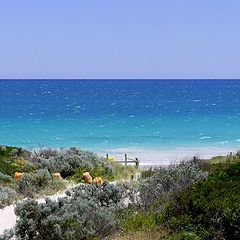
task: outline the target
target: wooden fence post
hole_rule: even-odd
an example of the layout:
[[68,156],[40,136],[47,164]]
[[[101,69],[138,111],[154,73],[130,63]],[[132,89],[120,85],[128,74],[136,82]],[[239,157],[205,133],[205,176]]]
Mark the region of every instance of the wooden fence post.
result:
[[136,167],[138,170],[139,166],[139,162],[138,158],[135,158],[136,162]]
[[127,154],[125,154],[125,166],[127,166]]
[[109,160],[109,156],[110,155],[106,154],[106,160]]

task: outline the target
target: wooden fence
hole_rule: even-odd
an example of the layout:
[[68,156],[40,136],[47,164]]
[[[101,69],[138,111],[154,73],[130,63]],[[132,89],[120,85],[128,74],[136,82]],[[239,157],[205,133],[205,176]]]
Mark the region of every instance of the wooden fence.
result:
[[[117,162],[122,163],[124,163],[126,167],[128,164],[129,163],[135,163],[136,168],[139,168],[139,164],[140,162],[138,158],[132,159],[134,158],[130,158],[126,155],[128,154],[124,154],[124,160],[117,160]],[[106,154],[106,159],[109,160],[109,156],[110,155]]]

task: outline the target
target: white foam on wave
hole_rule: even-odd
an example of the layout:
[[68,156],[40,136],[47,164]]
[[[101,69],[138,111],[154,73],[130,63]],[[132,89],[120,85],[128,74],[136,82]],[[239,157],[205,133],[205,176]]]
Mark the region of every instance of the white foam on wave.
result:
[[219,143],[224,144],[229,143],[229,141],[222,141]]
[[205,136],[198,138],[201,140],[207,139],[211,139],[211,137],[209,136]]

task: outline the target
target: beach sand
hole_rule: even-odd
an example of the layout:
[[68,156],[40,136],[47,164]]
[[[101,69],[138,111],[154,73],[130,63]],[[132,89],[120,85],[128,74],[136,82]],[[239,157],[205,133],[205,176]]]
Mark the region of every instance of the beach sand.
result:
[[214,156],[223,156],[228,154],[231,152],[235,152],[239,149],[213,148],[182,148],[156,149],[156,150],[137,148],[120,148],[98,151],[97,153],[104,157],[108,154],[112,157],[116,158],[118,160],[124,160],[124,154],[127,154],[129,158],[138,158],[140,161],[140,167],[157,166],[164,166],[168,165],[172,163],[177,163],[183,160],[188,160],[195,156],[196,156],[202,159],[209,159]]

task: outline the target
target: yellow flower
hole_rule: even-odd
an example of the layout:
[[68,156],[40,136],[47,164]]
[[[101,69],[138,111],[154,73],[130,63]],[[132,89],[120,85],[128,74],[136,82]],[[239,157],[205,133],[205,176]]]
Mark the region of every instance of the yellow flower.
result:
[[111,161],[115,161],[116,160],[115,157],[108,157],[108,160]]

